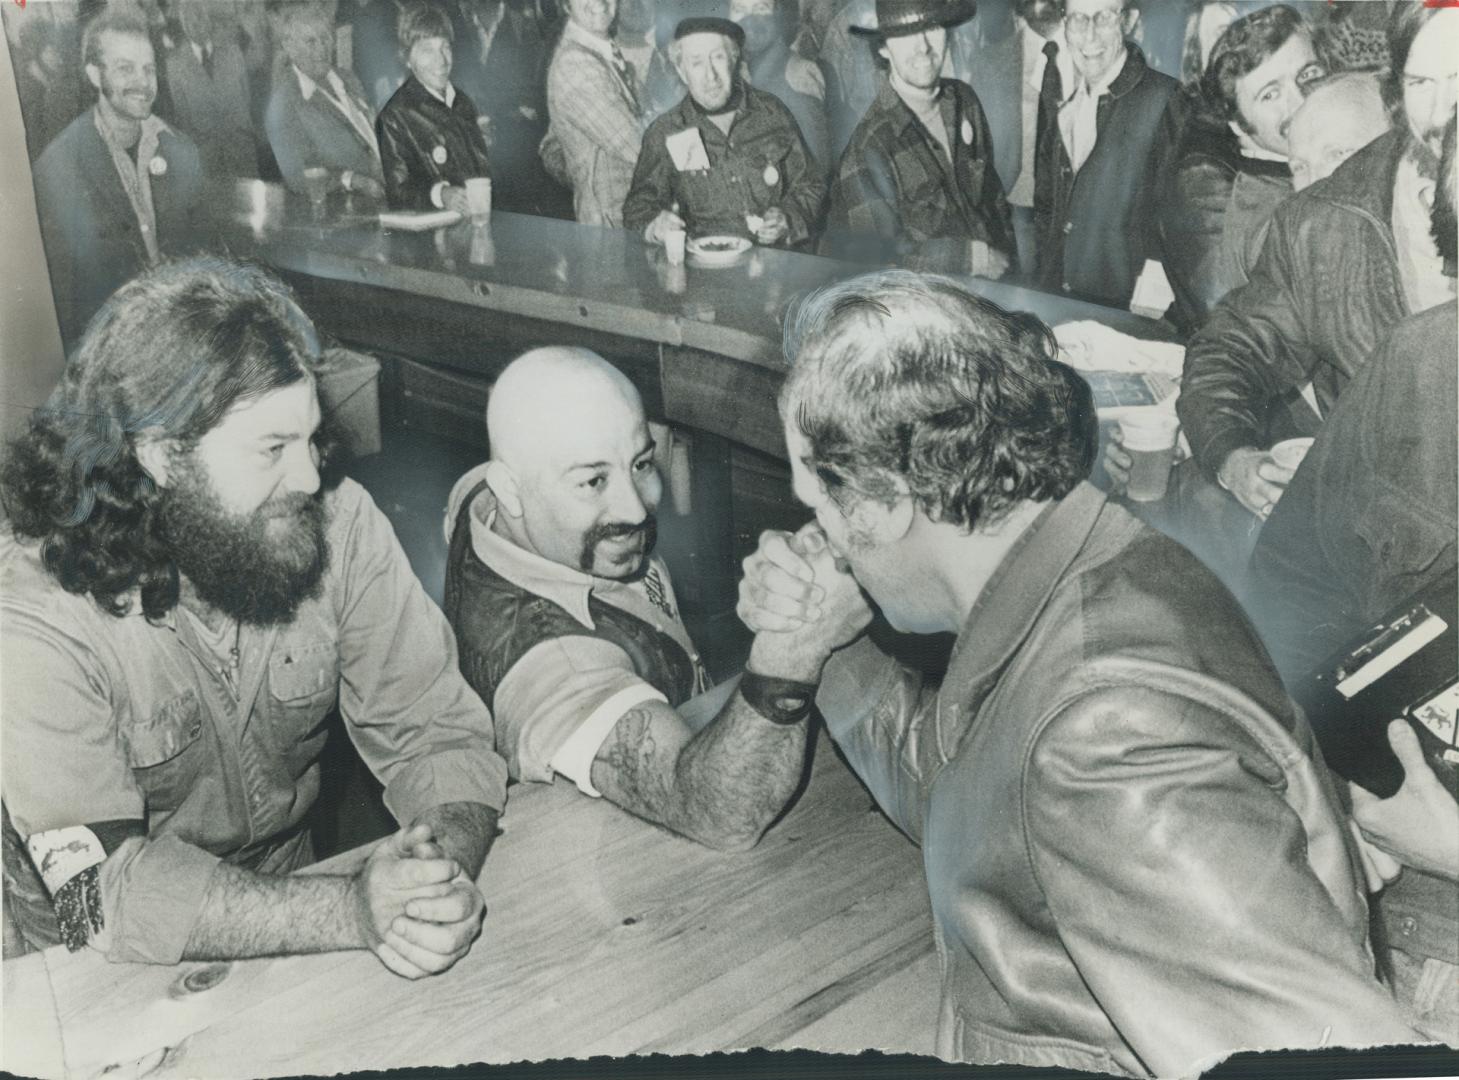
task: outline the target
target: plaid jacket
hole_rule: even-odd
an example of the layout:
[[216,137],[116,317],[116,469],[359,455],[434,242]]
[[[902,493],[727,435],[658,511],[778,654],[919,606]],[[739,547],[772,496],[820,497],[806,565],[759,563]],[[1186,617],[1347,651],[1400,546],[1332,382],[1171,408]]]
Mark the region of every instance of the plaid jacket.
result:
[[[948,262],[939,256],[940,249],[965,250],[967,240],[982,240],[1016,264],[1010,209],[992,160],[992,135],[977,96],[964,82],[941,79],[941,107],[953,150],[951,166],[941,148],[884,77],[876,97],[851,137],[833,182],[824,252],[832,255],[885,261]],[[962,269],[954,263],[944,269]]]
[[555,137],[563,152],[574,195],[575,216],[579,222],[617,227],[621,224],[622,204],[632,177],[645,122],[636,85],[626,86],[606,58],[575,39],[581,33],[569,20],[548,69],[547,98],[550,121],[549,139]]
[[[638,232],[676,201],[692,235],[730,234],[750,237],[744,215],[777,206],[785,213],[790,228],[784,246],[805,242],[817,225],[825,192],[824,182],[790,111],[773,95],[744,84],[744,101],[727,136],[696,108],[689,96],[651,124],[645,136],[629,193],[623,205],[623,225]],[[664,140],[686,128],[698,128],[711,167],[686,173],[676,167]]]

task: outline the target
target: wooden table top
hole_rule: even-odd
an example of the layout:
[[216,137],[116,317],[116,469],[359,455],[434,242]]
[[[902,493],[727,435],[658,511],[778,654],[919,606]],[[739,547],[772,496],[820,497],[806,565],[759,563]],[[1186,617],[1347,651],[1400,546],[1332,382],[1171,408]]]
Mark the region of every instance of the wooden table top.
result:
[[[466,958],[446,974],[412,983],[394,976],[367,952],[166,967],[108,963],[92,950],[71,954],[61,946],[3,964],[5,1067],[21,1074],[75,1077],[159,1076],[249,1077],[632,1053],[699,1053],[752,1047],[932,1053],[939,981],[919,850],[885,819],[821,733],[804,795],[750,854],[719,854],[656,829],[566,783],[514,786],[481,882],[489,908],[482,935]],[[332,862],[358,862],[357,851]]]

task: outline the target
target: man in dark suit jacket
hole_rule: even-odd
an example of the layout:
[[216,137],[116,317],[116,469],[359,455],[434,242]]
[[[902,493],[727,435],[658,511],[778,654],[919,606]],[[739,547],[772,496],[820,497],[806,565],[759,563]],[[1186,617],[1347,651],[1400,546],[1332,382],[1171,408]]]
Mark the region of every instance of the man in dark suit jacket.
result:
[[465,180],[491,176],[485,133],[476,104],[450,82],[455,31],[447,12],[432,3],[412,4],[403,10],[397,34],[411,74],[381,111],[376,124],[384,169],[387,197],[390,207],[408,209],[446,208],[466,213]]
[[328,15],[309,5],[289,5],[283,13],[282,40],[285,62],[277,68],[264,126],[283,178],[290,187],[302,191],[305,168],[326,168],[331,187],[379,198],[384,196],[383,174],[370,108],[356,76],[333,67],[334,29]]
[[116,288],[165,254],[177,253],[190,246],[193,213],[202,194],[203,170],[196,144],[152,114],[157,88],[155,58],[146,25],[128,14],[107,12],[89,24],[83,44],[84,73],[98,92],[98,103],[71,122],[37,160],[34,170],[36,197],[61,333],[68,343],[75,340],[92,314]]
[[254,129],[250,109],[250,86],[237,23],[229,17],[228,11],[209,0],[185,0],[176,9],[184,36],[164,56],[163,69],[172,104],[172,118],[197,142],[210,175],[253,178],[259,174]]
[[1036,167],[1035,217],[1039,258],[1038,285],[1047,291],[1068,293],[1119,307],[1128,305],[1151,244],[1153,205],[1151,152],[1167,103],[1177,87],[1175,80],[1148,67],[1139,48],[1127,41],[1140,17],[1131,0],[1067,0],[1064,30],[1077,74],[1075,87],[1063,87],[1066,98],[1057,111],[1058,136],[1041,140],[1042,155]]

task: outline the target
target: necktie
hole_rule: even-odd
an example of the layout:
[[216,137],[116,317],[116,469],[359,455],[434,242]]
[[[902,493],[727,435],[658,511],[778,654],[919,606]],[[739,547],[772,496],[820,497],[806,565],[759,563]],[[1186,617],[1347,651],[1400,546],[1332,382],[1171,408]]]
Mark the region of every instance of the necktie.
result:
[[620,49],[616,43],[610,43],[611,63],[621,82],[635,114],[640,110],[635,88],[635,80],[634,75]]
[[1045,132],[1057,124],[1057,115],[1064,96],[1061,75],[1057,61],[1059,47],[1056,41],[1046,41],[1042,50],[1046,60],[1042,76],[1039,98],[1037,140],[1041,143],[1045,137]]

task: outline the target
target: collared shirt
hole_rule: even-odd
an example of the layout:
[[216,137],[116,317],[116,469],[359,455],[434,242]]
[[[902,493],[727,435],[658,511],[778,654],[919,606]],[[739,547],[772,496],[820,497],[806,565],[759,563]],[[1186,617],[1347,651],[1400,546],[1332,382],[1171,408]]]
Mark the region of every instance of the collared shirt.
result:
[[1032,207],[1034,203],[1038,104],[1047,57],[1042,51],[1049,40],[1059,45],[1056,59],[1061,76],[1061,85],[1067,91],[1075,85],[1075,72],[1062,25],[1046,40],[1020,17],[1015,19],[1022,52],[1021,119],[1022,124],[1021,163],[1018,177],[1008,196],[1011,206]]
[[1415,313],[1455,299],[1455,279],[1443,274],[1443,261],[1432,235],[1430,218],[1436,183],[1420,174],[1414,151],[1410,150],[1400,160],[1395,178],[1392,225],[1400,272],[1410,311]]
[[1128,59],[1128,50],[1124,49],[1118,61],[1111,64],[1098,83],[1092,86],[1080,78],[1078,86],[1061,107],[1059,117],[1060,131],[1073,169],[1076,174],[1092,152],[1098,135],[1097,115],[1099,98],[1109,91],[1111,85],[1122,71]]
[[122,145],[103,116],[101,105],[97,104],[93,111],[95,125],[114,162],[120,181],[134,212],[150,263],[159,259],[160,250],[156,234],[156,219],[151,183],[153,170],[165,170],[168,164],[157,152],[161,132],[171,132],[170,127],[153,113],[140,122],[140,136],[135,148],[135,157]]
[[219,860],[266,872],[287,872],[309,857],[306,815],[318,794],[327,716],[337,703],[353,742],[384,787],[386,805],[403,822],[444,802],[467,801],[503,806],[506,766],[494,751],[491,715],[459,673],[453,633],[412,572],[384,515],[357,484],[347,480],[326,497],[330,559],[319,597],[306,600],[287,626],[240,628],[236,667],[198,637],[196,620],[176,613],[154,624],[135,609],[121,618],[105,613],[88,597],[68,594],[42,566],[36,546],[0,536],[0,650],[7,676],[0,685],[4,722],[3,784],[6,806],[22,838],[51,837],[57,850],[86,835],[132,834],[109,852],[97,875],[105,928],[98,944],[112,960],[175,963],[180,959]]
[[[742,103],[727,134],[696,107],[689,95],[648,127],[623,210],[624,227],[638,232],[647,226],[659,212],[677,202],[691,234],[752,236],[744,216],[778,206],[785,214],[790,228],[782,243],[787,246],[806,241],[819,216],[826,185],[789,110],[773,96],[744,83]],[[697,131],[708,162],[705,168],[680,169],[667,142],[686,131]]]
[[[328,89],[324,95],[345,117],[351,125],[374,151],[379,157],[379,148],[375,130],[369,118],[349,93],[337,71],[331,68],[327,76]],[[319,88],[317,82],[293,65],[303,99],[308,102]]]
[[211,42],[206,43],[206,45],[189,40],[189,44],[195,57],[199,64],[205,66],[209,59],[210,60],[214,50]]
[[[636,674],[630,658],[620,647],[590,634],[596,628],[589,606],[590,597],[624,611],[671,638],[684,650],[695,670],[695,694],[707,688],[707,675],[680,615],[667,568],[653,557],[644,576],[629,582],[596,577],[524,549],[496,530],[497,502],[489,489],[483,489],[470,504],[471,548],[483,564],[510,583],[556,604],[583,627],[584,635],[552,638],[530,649],[513,664],[498,683],[493,703],[500,746],[516,764],[522,780],[547,781],[560,772],[592,798],[601,795],[591,782],[591,765],[603,742],[626,712],[649,701],[666,702],[666,695]],[[485,465],[467,472],[453,487],[444,524],[448,545],[464,499],[484,478]]]

